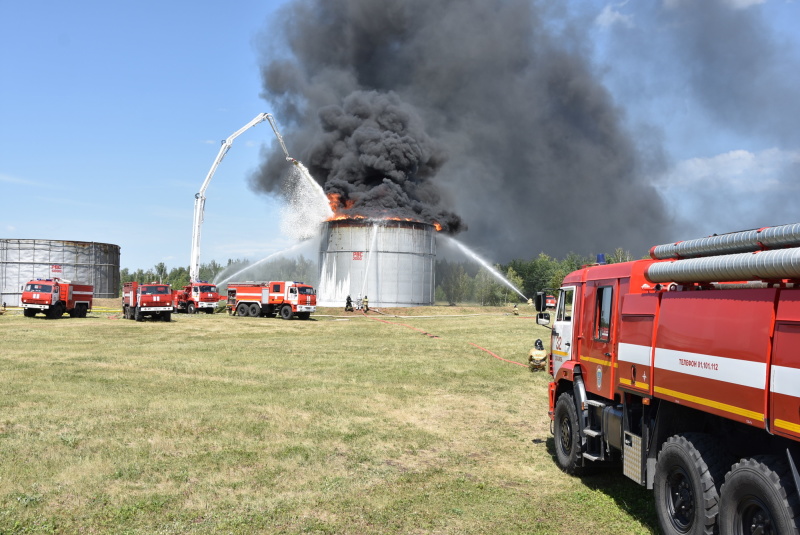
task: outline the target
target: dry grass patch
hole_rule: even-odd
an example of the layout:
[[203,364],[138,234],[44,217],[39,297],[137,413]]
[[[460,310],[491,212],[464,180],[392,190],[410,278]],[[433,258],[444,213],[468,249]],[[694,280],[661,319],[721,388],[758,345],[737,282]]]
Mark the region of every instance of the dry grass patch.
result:
[[113,313],[92,312],[87,319],[45,320],[11,313],[0,317],[0,457],[0,533],[572,533],[577,530],[612,534],[649,533],[654,520],[649,495],[616,472],[582,480],[561,474],[552,460],[547,407],[547,375],[496,358],[470,344],[479,345],[510,361],[524,362],[535,338],[547,335],[532,320],[498,311],[485,315],[448,316],[411,310],[406,317],[352,315],[348,320],[322,314],[312,321],[233,317],[226,315],[174,315],[172,323],[119,321]]

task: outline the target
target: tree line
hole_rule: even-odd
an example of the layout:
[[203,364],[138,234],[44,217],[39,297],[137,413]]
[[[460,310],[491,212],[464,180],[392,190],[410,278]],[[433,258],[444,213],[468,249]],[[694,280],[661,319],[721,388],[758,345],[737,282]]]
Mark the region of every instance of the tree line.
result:
[[[473,303],[484,306],[494,306],[523,302],[540,291],[552,291],[560,286],[563,279],[570,272],[595,262],[594,258],[571,253],[561,260],[543,253],[530,260],[515,259],[505,264],[495,264],[494,269],[509,285],[485,268],[468,261],[455,262],[444,259],[437,260],[435,265],[436,301],[452,304]],[[199,279],[219,284],[231,280],[235,281],[294,280],[318,286],[318,272],[317,263],[302,256],[295,258],[281,258],[260,264],[238,259],[229,259],[224,266],[214,261],[200,265]],[[189,283],[189,268],[181,266],[170,269],[162,262],[150,269],[130,271],[127,267],[120,271],[120,284],[135,281],[142,283],[157,281],[171,284],[174,289]],[[618,249],[606,257],[606,263],[612,263],[633,260],[631,253]]]

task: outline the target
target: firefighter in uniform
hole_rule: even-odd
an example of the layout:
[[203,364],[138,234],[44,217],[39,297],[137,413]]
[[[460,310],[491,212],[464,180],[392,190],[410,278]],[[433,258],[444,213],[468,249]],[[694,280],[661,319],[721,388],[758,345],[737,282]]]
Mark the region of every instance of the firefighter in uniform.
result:
[[369,311],[368,301],[368,297],[369,296],[365,295],[362,302],[364,311],[365,313]]
[[352,312],[353,310],[353,306],[351,298],[349,294],[346,299],[345,310],[345,311],[349,311]]

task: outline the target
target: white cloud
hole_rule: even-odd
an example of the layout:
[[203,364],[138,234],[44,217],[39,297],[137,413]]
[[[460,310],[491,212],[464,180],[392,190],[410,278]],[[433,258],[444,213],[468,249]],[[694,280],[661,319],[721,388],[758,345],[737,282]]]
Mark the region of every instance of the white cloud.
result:
[[751,192],[784,189],[796,189],[798,185],[785,179],[790,166],[800,165],[800,151],[786,151],[774,148],[755,153],[745,150],[736,150],[706,158],[692,158],[680,162],[655,182],[665,191],[687,189],[689,190],[723,188],[728,191]]
[[625,1],[617,4],[610,4],[605,6],[599,15],[595,18],[595,23],[602,28],[609,28],[617,24],[620,24],[629,28],[633,27],[633,15],[625,15],[618,10],[624,6],[629,2]]
[[[763,4],[767,0],[722,0],[722,3],[733,9],[746,9],[755,5]],[[707,1],[705,0],[664,0],[664,6],[669,9],[677,8],[691,3],[695,1]]]
[[800,168],[800,150],[788,151],[773,148],[757,152],[736,150],[705,158],[692,158],[680,162],[657,179],[655,183],[678,225],[684,227],[679,239],[794,222],[798,220],[796,207],[800,201],[800,184],[797,179]]
[[0,173],[0,182],[4,182],[8,183],[24,185],[36,185],[38,184],[34,181]]

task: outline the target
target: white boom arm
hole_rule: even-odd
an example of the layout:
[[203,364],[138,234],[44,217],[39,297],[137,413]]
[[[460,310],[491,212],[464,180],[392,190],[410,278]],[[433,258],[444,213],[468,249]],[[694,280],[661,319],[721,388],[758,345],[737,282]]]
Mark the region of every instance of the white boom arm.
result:
[[233,142],[237,137],[250,128],[266,120],[269,122],[286,156],[287,161],[294,161],[289,155],[282,137],[277,128],[274,117],[268,113],[261,113],[244,126],[232,134],[223,142],[219,152],[210,169],[198,193],[195,194],[192,244],[190,264],[190,281],[196,282],[199,278],[200,237],[204,214],[205,192],[217,168],[230,148]]

